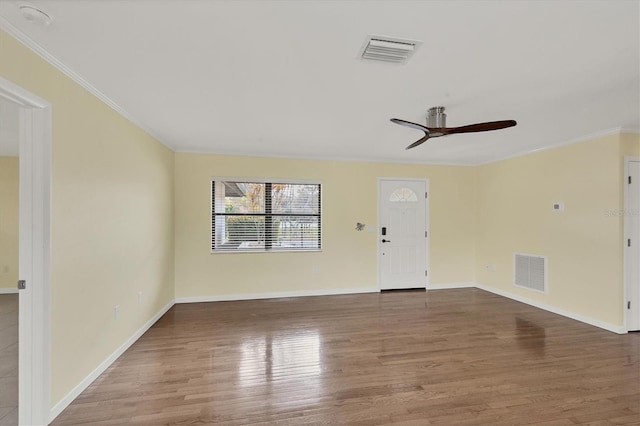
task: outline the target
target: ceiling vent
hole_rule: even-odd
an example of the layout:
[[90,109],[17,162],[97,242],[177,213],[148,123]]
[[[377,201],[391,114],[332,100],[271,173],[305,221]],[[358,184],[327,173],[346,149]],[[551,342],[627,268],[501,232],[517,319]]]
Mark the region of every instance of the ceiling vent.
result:
[[405,63],[413,55],[415,50],[423,43],[419,41],[377,36],[369,36],[366,41],[361,51],[361,59],[398,63]]

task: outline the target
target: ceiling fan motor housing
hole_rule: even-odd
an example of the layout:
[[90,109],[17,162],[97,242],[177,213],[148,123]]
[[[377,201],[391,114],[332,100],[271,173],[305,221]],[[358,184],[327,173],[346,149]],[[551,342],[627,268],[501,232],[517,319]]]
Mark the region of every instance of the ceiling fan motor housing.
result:
[[431,138],[455,134],[468,133],[483,132],[503,129],[515,126],[518,123],[514,120],[507,120],[477,123],[459,127],[449,128],[446,127],[446,115],[442,106],[429,108],[426,116],[427,126],[416,123],[394,118],[390,120],[397,124],[423,131],[425,136],[408,146],[406,149],[411,149],[421,144]]
[[427,127],[432,128],[442,128],[446,127],[446,115],[444,112],[445,107],[439,106],[437,107],[433,107],[428,109],[427,114]]

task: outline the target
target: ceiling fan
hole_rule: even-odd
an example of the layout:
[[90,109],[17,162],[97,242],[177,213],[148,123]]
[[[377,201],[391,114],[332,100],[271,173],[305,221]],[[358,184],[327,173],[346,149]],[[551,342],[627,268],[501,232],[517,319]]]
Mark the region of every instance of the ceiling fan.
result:
[[453,134],[480,132],[498,130],[514,126],[518,123],[514,120],[508,120],[478,123],[459,127],[446,127],[446,115],[442,106],[430,108],[427,113],[427,126],[395,118],[389,119],[394,123],[424,131],[425,136],[417,141],[406,147],[406,149],[411,149],[423,143],[431,138],[445,136]]

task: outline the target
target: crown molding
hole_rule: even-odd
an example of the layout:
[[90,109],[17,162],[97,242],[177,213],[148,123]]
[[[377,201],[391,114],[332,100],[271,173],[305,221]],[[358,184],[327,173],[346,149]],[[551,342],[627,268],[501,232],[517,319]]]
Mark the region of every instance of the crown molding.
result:
[[0,29],[4,31],[17,40],[76,83],[92,94],[101,101],[163,145],[173,151],[176,151],[171,145],[156,134],[148,127],[94,86],[78,73],[71,69],[40,45],[8,21],[7,19],[0,15]]
[[444,161],[440,162],[436,161],[431,161],[391,159],[384,159],[373,157],[357,157],[335,156],[292,155],[284,153],[266,154],[268,153],[257,153],[253,154],[244,152],[208,150],[204,149],[175,149],[176,154],[210,155],[213,156],[238,157],[258,158],[269,159],[283,159],[313,161],[330,161],[341,162],[364,163],[396,164],[403,165],[442,166],[463,167],[472,167],[478,165],[469,163],[461,162]]
[[486,162],[477,164],[478,166],[482,166],[529,155],[536,153],[550,150],[595,139],[622,133],[634,133],[634,131],[628,129],[624,129],[620,127],[616,127],[601,131],[583,135],[579,137],[539,147],[512,155],[499,158]]

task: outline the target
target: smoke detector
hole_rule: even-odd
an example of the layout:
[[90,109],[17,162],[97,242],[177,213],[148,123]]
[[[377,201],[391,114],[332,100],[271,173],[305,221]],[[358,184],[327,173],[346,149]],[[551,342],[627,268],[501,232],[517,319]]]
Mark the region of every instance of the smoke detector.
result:
[[416,50],[422,43],[421,41],[388,37],[386,36],[368,36],[361,50],[360,55],[361,59],[397,63],[406,63],[409,58],[414,54]]
[[51,16],[42,10],[35,6],[30,4],[21,4],[19,7],[21,13],[24,19],[30,22],[40,24],[46,26],[50,25],[53,20]]

